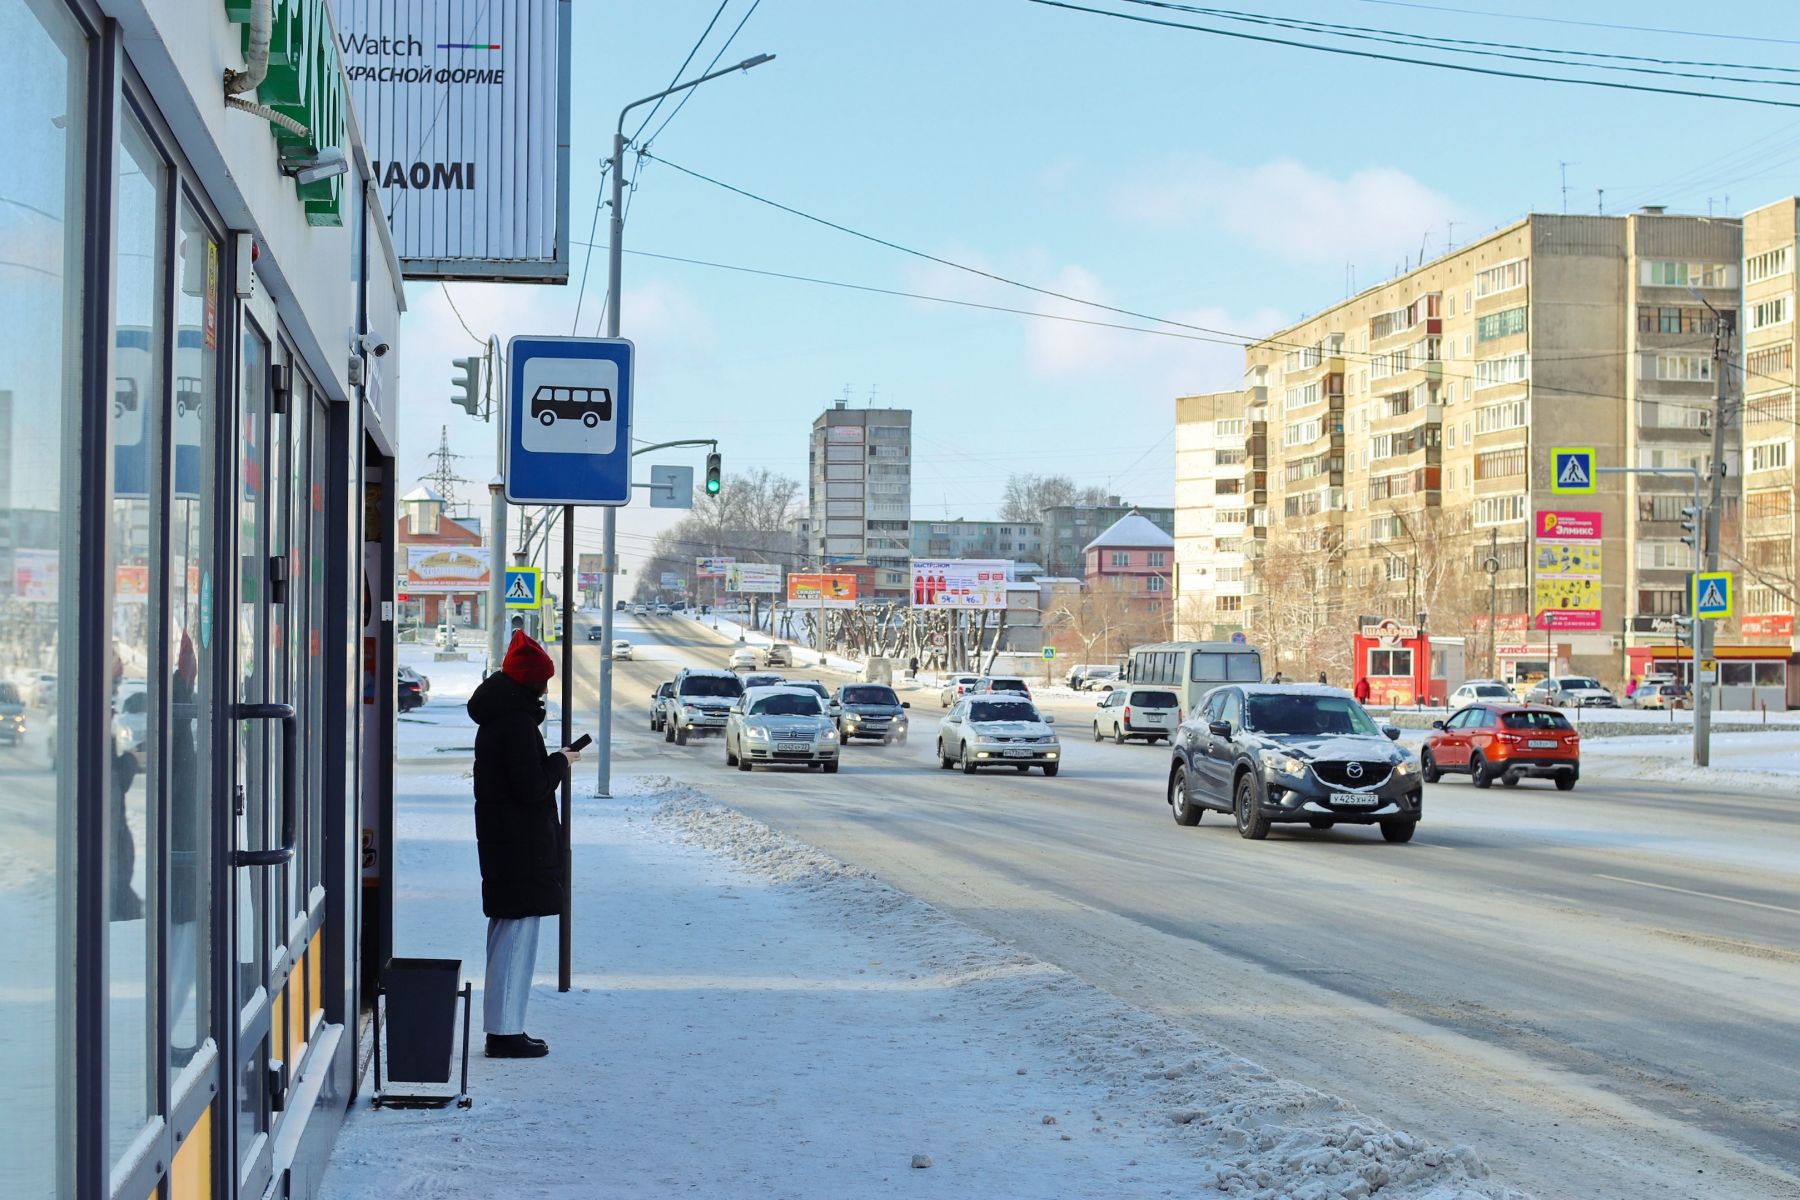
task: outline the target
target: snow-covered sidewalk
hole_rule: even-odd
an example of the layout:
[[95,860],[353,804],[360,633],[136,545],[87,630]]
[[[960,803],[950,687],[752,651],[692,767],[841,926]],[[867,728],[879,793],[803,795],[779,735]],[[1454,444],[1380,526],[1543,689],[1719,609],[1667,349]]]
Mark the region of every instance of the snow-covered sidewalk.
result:
[[[555,992],[556,929],[546,921],[527,1028],[553,1046],[543,1061],[473,1058],[470,1111],[396,1112],[354,1106],[323,1187],[326,1197],[819,1197],[1115,1197],[1197,1193],[1320,1200],[1372,1196],[1468,1200],[1518,1195],[1488,1181],[1474,1152],[1430,1146],[1307,1088],[1275,1078],[1242,1058],[972,930],[929,907],[667,779],[625,780],[615,800],[576,802],[573,991]],[[484,939],[465,755],[425,746],[468,744],[466,729],[412,742],[442,764],[411,761],[398,772],[396,952],[459,959],[474,982],[478,1040]]]

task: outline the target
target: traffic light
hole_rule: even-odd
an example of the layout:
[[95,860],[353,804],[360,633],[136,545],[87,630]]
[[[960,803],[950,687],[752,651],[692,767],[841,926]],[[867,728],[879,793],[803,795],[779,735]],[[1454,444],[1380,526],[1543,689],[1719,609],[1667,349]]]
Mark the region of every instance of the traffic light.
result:
[[481,386],[481,358],[472,356],[467,358],[453,359],[453,365],[460,373],[452,377],[452,384],[459,394],[453,395],[453,403],[463,408],[472,416],[480,416],[482,407]]
[[1696,546],[1698,537],[1698,523],[1701,509],[1691,506],[1681,508],[1681,527],[1683,531],[1683,535],[1680,540],[1684,544],[1690,546]]
[[721,490],[721,455],[717,452],[708,453],[706,461],[705,476],[705,492],[709,495],[718,495]]
[[1693,621],[1691,617],[1676,614],[1673,619],[1675,628],[1674,633],[1674,642],[1677,647],[1686,647],[1692,645],[1692,631]]

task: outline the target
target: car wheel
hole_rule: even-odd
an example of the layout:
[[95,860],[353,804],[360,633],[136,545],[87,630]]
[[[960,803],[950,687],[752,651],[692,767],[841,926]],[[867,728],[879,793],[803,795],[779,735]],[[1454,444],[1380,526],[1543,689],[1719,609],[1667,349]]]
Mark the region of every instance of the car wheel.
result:
[[1323,816],[1312,816],[1307,819],[1310,827],[1316,830],[1328,830],[1334,826],[1335,822],[1332,818]]
[[937,744],[937,756],[939,760],[940,769],[947,770],[951,769],[955,764],[951,758],[945,754],[941,738]]
[[675,742],[675,732],[673,727],[665,720],[663,730],[666,744]]
[[736,766],[740,760],[738,755],[734,754],[731,748],[729,738],[724,738],[724,746],[725,762],[728,767]]
[[689,737],[688,730],[684,727],[676,729],[675,736],[675,741],[677,745],[686,746]]
[[1015,764],[1015,770],[1020,773],[1025,773],[1029,771],[1029,764]]
[[823,762],[822,767],[823,773],[830,774],[837,773],[839,768],[839,761],[834,759]]
[[1505,787],[1514,788],[1518,786],[1523,776],[1517,770],[1509,770],[1502,774],[1500,781]]
[[1113,732],[1113,740],[1115,745],[1123,745],[1127,740],[1122,725],[1115,724]]
[[1046,777],[1056,777],[1060,769],[1060,763],[1048,763],[1043,765],[1043,772]]
[[1564,772],[1556,775],[1554,781],[1557,789],[1563,791],[1572,791],[1575,787],[1579,776],[1573,772]]
[[1414,834],[1417,822],[1413,820],[1385,820],[1380,823],[1381,832],[1385,840],[1391,843],[1405,843],[1410,841]]
[[1178,825],[1191,826],[1198,824],[1204,814],[1204,808],[1189,802],[1187,792],[1188,783],[1186,766],[1179,766],[1171,773],[1168,794],[1168,798],[1174,820]]
[[1421,775],[1425,783],[1437,783],[1442,777],[1434,758],[1428,748],[1421,751]]
[[1097,719],[1093,725],[1093,740],[1098,743],[1104,739]]
[[1471,758],[1470,765],[1471,782],[1476,789],[1489,789],[1493,781],[1486,759],[1477,751]]
[[1241,837],[1250,840],[1266,839],[1271,823],[1260,811],[1260,800],[1253,774],[1246,772],[1240,776],[1235,795],[1234,812],[1237,828]]
[[965,743],[961,750],[961,756],[960,763],[963,773],[970,775],[976,774],[976,764]]
[[892,744],[899,746],[907,745],[908,739],[907,733],[903,732],[892,739]]

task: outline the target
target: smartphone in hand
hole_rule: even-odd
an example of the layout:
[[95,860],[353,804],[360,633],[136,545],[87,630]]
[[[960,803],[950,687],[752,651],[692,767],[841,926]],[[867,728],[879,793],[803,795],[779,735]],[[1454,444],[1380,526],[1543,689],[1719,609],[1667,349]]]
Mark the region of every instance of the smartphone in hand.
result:
[[584,734],[569,745],[569,749],[579,752],[583,750],[592,743],[593,739],[592,734]]

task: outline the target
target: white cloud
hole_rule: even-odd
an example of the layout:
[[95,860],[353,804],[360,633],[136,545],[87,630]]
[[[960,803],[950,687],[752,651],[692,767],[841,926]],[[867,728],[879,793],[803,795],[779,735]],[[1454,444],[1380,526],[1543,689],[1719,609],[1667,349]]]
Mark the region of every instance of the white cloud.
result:
[[1474,216],[1455,201],[1396,168],[1366,167],[1339,178],[1288,157],[1250,166],[1227,164],[1197,156],[1179,154],[1115,187],[1112,204],[1119,216],[1152,228],[1170,230],[1205,228],[1245,239],[1255,248],[1291,261],[1315,263],[1372,262],[1386,266],[1385,258],[1417,253],[1423,237],[1429,233],[1431,249],[1442,252],[1450,221],[1472,231]]

